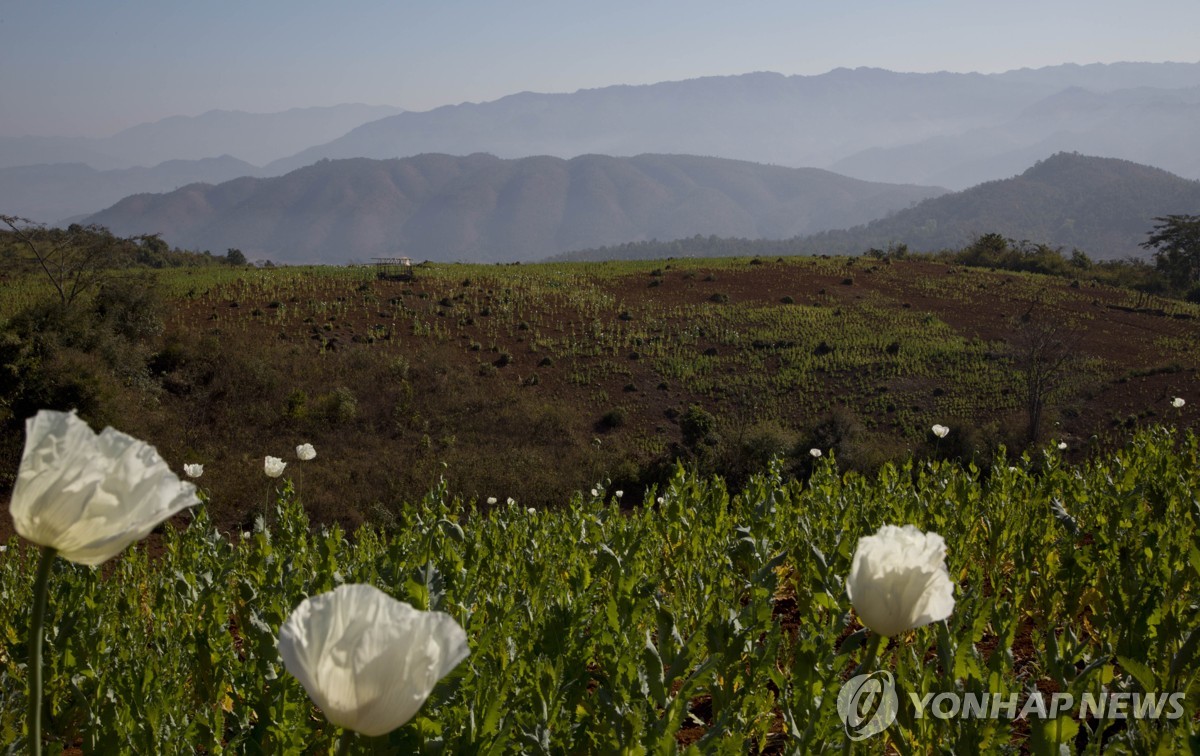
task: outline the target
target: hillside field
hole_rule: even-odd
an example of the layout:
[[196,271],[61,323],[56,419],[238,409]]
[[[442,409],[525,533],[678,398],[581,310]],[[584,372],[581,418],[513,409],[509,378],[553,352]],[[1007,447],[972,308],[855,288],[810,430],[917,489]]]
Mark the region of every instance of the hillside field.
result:
[[[962,752],[1177,752],[1195,742],[1197,671],[1197,383],[1200,307],[1086,281],[909,260],[810,257],[523,265],[417,265],[410,280],[361,268],[248,268],[223,264],[105,273],[95,291],[61,307],[37,271],[10,270],[0,294],[5,483],[11,486],[23,440],[21,421],[43,406],[74,407],[96,428],[109,424],[155,445],[174,469],[200,462],[202,502],[98,570],[56,560],[50,574],[44,733],[67,753],[205,752],[504,753],[663,753],[920,752],[942,743]],[[439,684],[417,718],[380,739],[357,737],[327,723],[279,661],[276,633],[301,598],[360,581],[417,607],[448,612],[464,627],[471,655]],[[882,641],[865,629],[846,589],[857,542],[889,523],[943,536],[955,604],[950,617]],[[26,644],[36,555],[3,518],[0,530],[0,639],[0,741],[21,743],[25,724]],[[1165,716],[1130,720],[1075,708],[1062,716],[918,717],[909,700],[951,692],[1023,698],[1178,695]],[[870,664],[894,673],[903,702],[896,722],[867,742],[850,745],[835,704],[843,685]],[[1029,440],[1024,374],[1049,364],[1043,423]],[[282,478],[264,475],[265,454],[288,462]],[[318,456],[302,463],[292,449],[311,442]]]
[[[1072,352],[1052,390],[1037,442],[1063,441],[1072,460],[1118,445],[1139,425],[1160,422],[1194,425],[1200,350],[1200,307],[1091,283],[922,262],[803,257],[581,264],[417,266],[414,281],[380,279],[373,268],[183,268],[121,278],[140,320],[101,338],[88,302],[76,303],[84,324],[19,313],[48,293],[35,276],[1,290],[0,312],[10,316],[4,358],[23,383],[10,384],[1,485],[9,486],[20,454],[20,423],[37,409],[68,400],[97,428],[109,423],[156,445],[166,459],[203,463],[214,519],[224,528],[248,527],[269,491],[261,460],[308,441],[319,450],[316,461],[295,466],[308,512],[320,522],[388,522],[397,502],[417,499],[441,478],[457,496],[552,506],[605,477],[634,494],[666,478],[676,462],[738,482],[780,454],[789,474],[807,474],[810,447],[836,451],[842,467],[868,471],[910,457],[954,457],[986,467],[999,444],[1017,453],[1027,444],[1024,378],[1015,352],[1029,336],[1020,315],[1056,333]],[[935,422],[952,429],[944,440],[928,433]],[[1175,395],[1190,399],[1181,410],[1169,405]]]

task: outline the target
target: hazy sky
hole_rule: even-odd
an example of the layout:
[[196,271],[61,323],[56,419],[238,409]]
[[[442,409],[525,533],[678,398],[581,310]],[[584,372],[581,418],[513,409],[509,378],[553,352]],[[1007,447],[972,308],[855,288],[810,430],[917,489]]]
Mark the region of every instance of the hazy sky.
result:
[[997,71],[1070,62],[1200,61],[1200,0],[771,0],[738,4],[729,0],[607,0],[587,3],[574,0],[467,0],[307,2],[303,0],[0,0],[0,137],[25,134],[104,136],[137,123],[219,109],[271,112],[292,107],[359,102],[423,110],[450,103],[489,100],[520,91],[565,92],[622,83],[633,84],[766,70],[789,74],[820,74],[837,67],[875,66],[900,71]]

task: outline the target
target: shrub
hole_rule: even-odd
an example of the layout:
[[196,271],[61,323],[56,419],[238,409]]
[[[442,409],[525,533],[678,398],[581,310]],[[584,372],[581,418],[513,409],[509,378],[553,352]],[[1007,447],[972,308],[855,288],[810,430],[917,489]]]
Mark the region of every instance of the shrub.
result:
[[98,320],[107,324],[113,333],[131,341],[143,341],[163,332],[162,314],[164,307],[161,295],[153,279],[147,276],[134,277],[114,278],[104,282],[97,292],[93,307]]
[[351,389],[342,385],[332,392],[323,396],[321,402],[321,415],[328,421],[335,424],[350,422],[358,416],[358,401]]
[[709,412],[699,405],[691,405],[680,418],[679,422],[683,443],[689,447],[694,448],[699,444],[710,439],[716,427],[716,418]]
[[624,426],[628,420],[628,413],[626,409],[622,407],[615,407],[604,414],[600,419],[599,423],[601,427],[610,430]]
[[296,389],[288,396],[285,411],[285,417],[295,420],[305,419],[308,415],[308,393],[302,389]]
[[411,367],[409,360],[405,357],[401,355],[394,358],[389,365],[389,372],[392,378],[398,380],[403,381],[409,378]]

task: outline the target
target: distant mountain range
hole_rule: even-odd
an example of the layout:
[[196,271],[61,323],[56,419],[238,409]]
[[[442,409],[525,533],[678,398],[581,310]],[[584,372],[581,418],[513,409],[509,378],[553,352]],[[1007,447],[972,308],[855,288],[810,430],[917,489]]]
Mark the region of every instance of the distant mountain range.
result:
[[1200,214],[1200,181],[1187,180],[1163,170],[1123,160],[1061,153],[1039,162],[1014,178],[984,183],[968,190],[940,196],[857,228],[821,233],[804,240],[797,251],[857,254],[872,247],[883,249],[894,243],[905,243],[915,250],[930,251],[963,247],[981,234],[994,232],[1009,238],[1062,247],[1068,252],[1077,247],[1095,259],[1146,258],[1147,252],[1139,247],[1155,223],[1153,218],[1171,214]]
[[257,166],[288,156],[298,151],[335,138],[364,123],[402,112],[398,107],[346,104],[326,107],[297,108],[275,113],[253,113],[213,110],[197,116],[173,116],[153,123],[141,124],[104,138],[18,137],[0,137],[0,168],[46,164],[81,163],[100,171],[136,167],[151,167],[167,161],[204,159],[227,155]]
[[72,163],[0,168],[0,212],[37,221],[65,224],[135,193],[170,191],[197,182],[218,183],[259,172],[253,165],[226,155],[215,158],[167,161],[151,168],[129,168],[100,171],[81,163]]
[[292,170],[324,158],[392,158],[427,152],[463,154],[482,150],[508,159],[542,153],[566,158],[584,154],[688,153],[799,167],[819,167],[869,180],[944,185],[957,189],[1009,175],[1057,151],[1076,151],[1147,162],[1191,178],[1200,178],[1200,63],[1068,65],[998,74],[898,73],[877,69],[838,69],[819,76],[786,76],[770,73],[705,78],[640,86],[615,86],[563,94],[518,93],[492,102],[447,106],[424,112],[407,112],[367,123],[336,139],[267,165],[269,174]]
[[530,261],[567,250],[655,238],[670,239],[699,233],[760,238],[784,238],[865,223],[946,191],[938,188],[864,182],[817,169],[792,169],[724,159],[677,155],[642,155],[628,159],[591,155],[570,159],[535,157],[507,160],[484,154],[461,157],[430,153],[400,160],[325,160],[276,178],[241,178],[214,186],[199,183],[165,194],[134,195],[87,219],[122,235],[160,232],[171,245],[220,252],[236,246],[250,257],[286,262],[338,263],[400,254],[440,261]]
[[[169,118],[98,139],[0,138],[0,169],[22,166],[20,174],[0,174],[0,211],[52,223],[112,205],[118,188],[128,194],[165,191],[198,179],[215,184],[232,177],[214,169],[215,163],[192,166],[175,163],[228,156],[247,163],[240,176],[280,176],[323,159],[392,159],[430,153],[465,155],[484,152],[511,159],[545,155],[569,159],[581,155],[696,154],[793,167],[814,167],[865,180],[961,189],[1014,175],[1037,161],[1063,151],[1125,159],[1162,168],[1187,178],[1200,178],[1200,63],[1120,63],[1023,69],[1000,74],[898,73],[871,68],[839,69],[815,77],[759,73],[634,86],[614,86],[562,94],[519,93],[490,102],[453,105],[422,112],[358,105],[297,109],[268,115],[215,111],[198,116]],[[62,168],[62,163],[81,163],[99,172],[153,166],[153,170],[101,177]]]
[[1102,93],[1071,87],[1030,105],[1001,123],[949,135],[941,135],[897,147],[875,147],[833,163],[831,170],[875,181],[909,181],[961,188],[989,179],[1012,174],[1049,155],[1064,151],[1119,158],[1166,168],[1182,176],[1200,179],[1200,87],[1172,90],[1141,88]]

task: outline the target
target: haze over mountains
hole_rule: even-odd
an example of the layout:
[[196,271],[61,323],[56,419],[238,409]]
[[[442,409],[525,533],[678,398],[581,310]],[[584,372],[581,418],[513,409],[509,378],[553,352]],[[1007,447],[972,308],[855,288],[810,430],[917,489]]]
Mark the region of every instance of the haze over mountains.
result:
[[1032,104],[1001,124],[971,129],[959,134],[934,137],[903,146],[871,148],[833,163],[831,170],[875,181],[910,181],[962,188],[987,180],[1016,173],[1048,155],[1063,151],[1116,157],[1168,169],[1182,176],[1200,179],[1200,87],[1169,90],[1145,87],[1100,93],[1073,86]]
[[137,193],[171,191],[182,186],[199,182],[215,184],[243,176],[253,175],[260,170],[249,163],[226,155],[216,158],[165,161],[151,168],[139,167],[99,171],[83,163],[70,163],[0,168],[0,207],[3,213],[31,219],[51,219],[65,223]]
[[134,193],[169,191],[194,182],[218,183],[242,176],[263,175],[261,165],[309,145],[338,136],[365,122],[401,111],[391,106],[343,105],[329,107],[299,108],[276,113],[256,114],[233,111],[211,111],[195,117],[178,116],[136,126],[105,138],[0,137],[0,212],[54,224],[69,222],[82,215],[98,211]]
[[[642,86],[616,86],[564,94],[519,93],[487,103],[448,106],[425,112],[408,112],[364,124],[341,137],[267,166],[270,172],[288,171],[323,158],[391,158],[426,152],[460,154],[481,150],[504,158],[543,154],[565,157],[591,153],[629,155],[647,152],[711,155],[795,167],[819,167],[870,180],[938,184],[957,189],[1010,175],[1057,151],[1076,151],[1147,162],[1190,178],[1200,178],[1200,141],[1195,124],[1200,122],[1200,64],[1128,64],[1064,66],[991,75],[946,73],[912,74],[873,69],[838,69],[819,76],[786,76],[770,73],[704,78]],[[947,180],[929,181],[936,173]]]
[[638,240],[679,238],[697,233],[770,238],[784,238],[863,223],[945,191],[933,188],[863,182],[816,169],[794,169],[713,158],[673,155],[644,155],[628,158],[588,155],[566,160],[547,156],[505,160],[484,153],[462,157],[430,154],[391,160],[325,160],[274,179],[243,178],[216,186],[194,185],[164,195],[135,195],[87,219],[119,234],[160,233],[173,245],[220,252],[235,246],[249,256],[279,261],[339,263],[400,254],[442,261],[530,261],[566,250]]
[[[873,69],[838,69],[815,77],[760,73],[587,90],[566,94],[519,93],[490,102],[447,106],[420,113],[364,106],[301,109],[262,115],[214,111],[194,118],[169,118],[101,139],[0,138],[0,211],[49,222],[77,220],[131,195],[184,189],[158,198],[138,196],[90,217],[125,233],[162,231],[171,244],[215,249],[237,247],[278,260],[361,259],[405,249],[419,256],[443,259],[529,259],[585,247],[701,233],[774,238],[863,224],[937,193],[933,186],[957,190],[1013,176],[1061,151],[1134,161],[1192,180],[1200,176],[1200,63],[1122,63],[1025,69],[999,74],[912,74]],[[684,170],[688,181],[638,192],[664,178],[645,167],[648,159],[681,161],[686,153],[765,164],[698,171],[696,159]],[[769,167],[823,168],[842,176],[821,175],[831,189],[815,190],[817,174],[807,174],[804,190],[767,176]],[[407,183],[416,168],[382,167],[351,158],[390,160],[419,156],[442,164],[423,183]],[[598,155],[639,156],[640,163],[598,163]],[[1098,255],[1116,254],[1117,238],[1109,235]],[[894,185],[872,188],[844,182],[846,177]],[[526,202],[532,196],[546,204],[538,211]],[[941,219],[943,229],[970,225]],[[914,185],[907,196],[895,184]]]
[[292,154],[311,145],[332,139],[363,123],[401,112],[398,107],[345,104],[326,107],[296,108],[280,112],[263,114],[215,110],[194,117],[176,116],[128,128],[110,136],[97,138],[28,136],[0,138],[0,168],[41,164],[82,163],[98,170],[153,166],[170,160],[197,160],[228,155],[257,166]]

